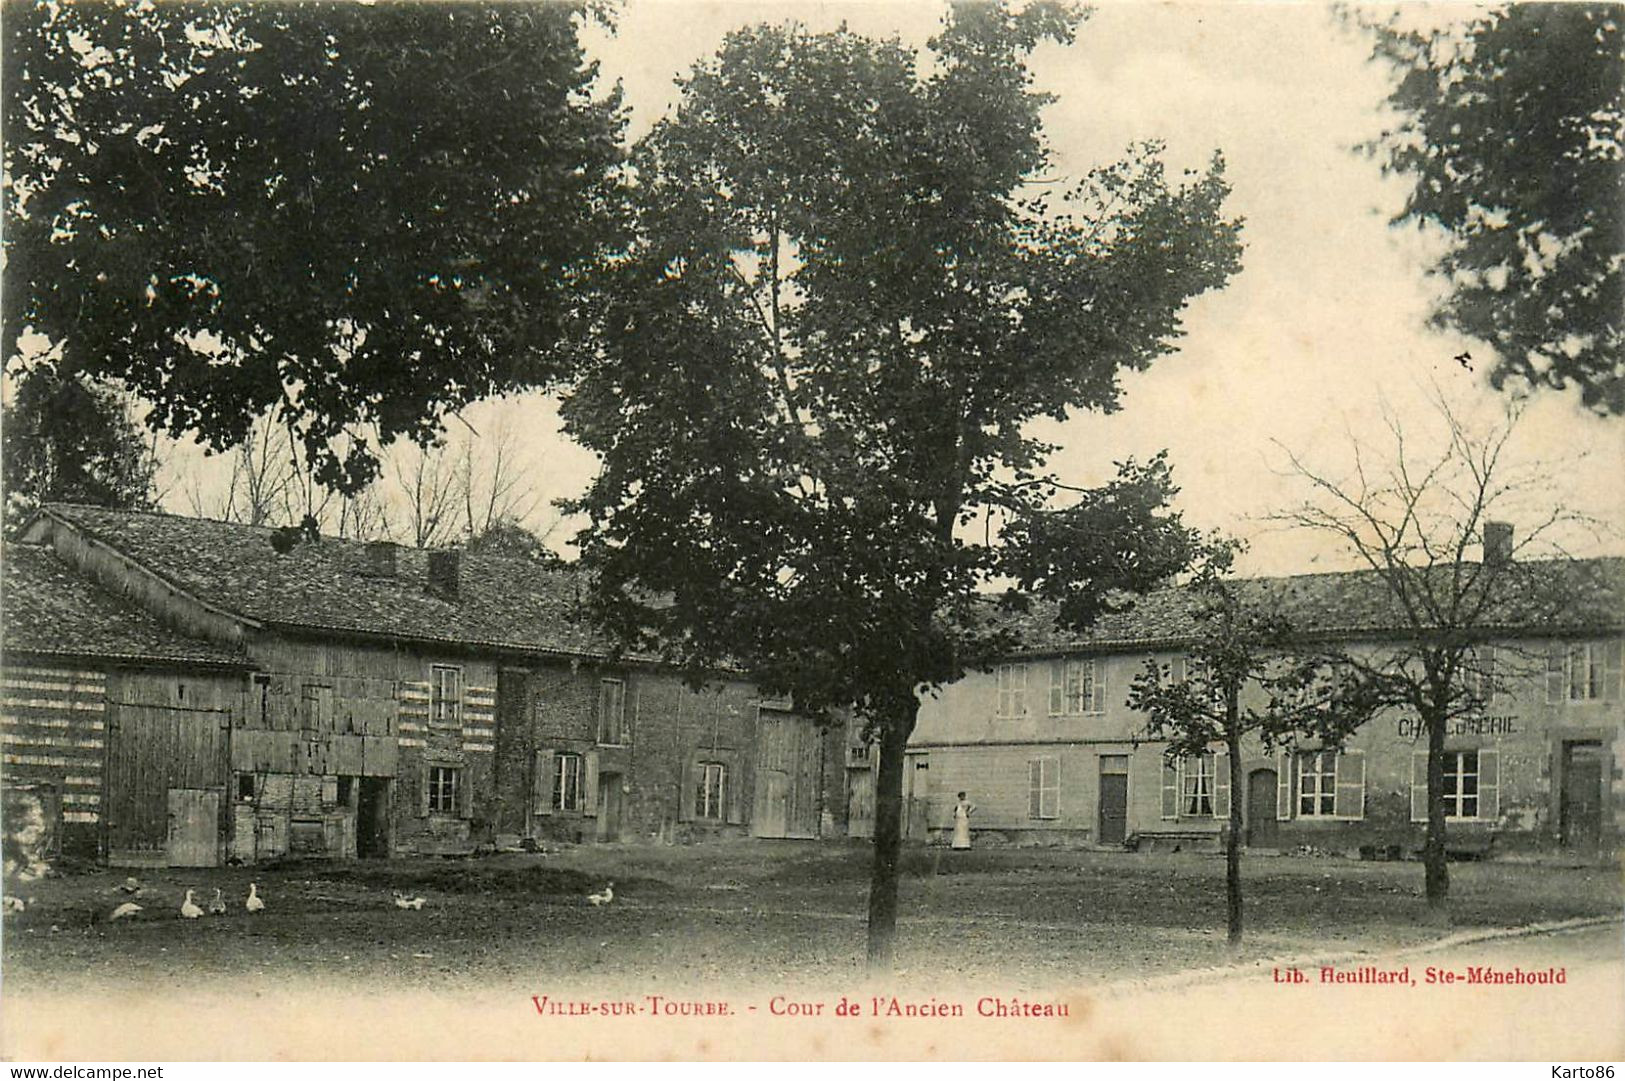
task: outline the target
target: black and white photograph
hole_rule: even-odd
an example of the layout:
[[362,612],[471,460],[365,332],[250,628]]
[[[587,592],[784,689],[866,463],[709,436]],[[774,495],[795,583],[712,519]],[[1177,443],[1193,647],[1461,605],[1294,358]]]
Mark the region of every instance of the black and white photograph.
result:
[[0,67],[0,392],[0,1057],[12,1063],[715,1061],[1529,1062],[1555,1071],[1625,1058],[1625,5],[977,0],[3,0]]

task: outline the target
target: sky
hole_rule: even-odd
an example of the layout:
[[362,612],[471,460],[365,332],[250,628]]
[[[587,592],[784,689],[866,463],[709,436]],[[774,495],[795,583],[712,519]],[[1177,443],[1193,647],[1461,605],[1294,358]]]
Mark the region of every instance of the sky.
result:
[[[1320,537],[1284,530],[1266,519],[1306,494],[1286,469],[1288,451],[1336,476],[1348,467],[1351,439],[1384,448],[1386,410],[1418,441],[1439,426],[1429,397],[1438,393],[1472,419],[1493,421],[1507,400],[1488,387],[1488,347],[1426,328],[1426,317],[1438,286],[1423,273],[1439,238],[1389,225],[1406,189],[1355,148],[1383,131],[1386,73],[1368,60],[1369,44],[1321,4],[1105,2],[1098,5],[1071,46],[1043,45],[1030,61],[1037,85],[1057,98],[1043,116],[1054,160],[1049,175],[1064,182],[1113,159],[1138,139],[1163,139],[1171,168],[1199,168],[1221,150],[1233,190],[1228,209],[1245,218],[1243,268],[1226,289],[1200,297],[1188,310],[1179,351],[1124,379],[1122,409],[1112,416],[1084,415],[1034,429],[1061,448],[1051,463],[1064,482],[1086,486],[1109,478],[1115,461],[1168,449],[1187,522],[1248,539],[1241,568],[1251,573],[1289,573],[1350,567],[1350,557]],[[794,19],[816,31],[847,23],[852,30],[922,47],[938,26],[944,7],[927,2],[784,3],[625,0],[614,36],[594,30],[587,41],[606,81],[620,80],[638,137],[676,102],[675,78],[715,51],[730,28]],[[1572,396],[1549,392],[1533,397],[1512,449],[1526,465],[1553,464],[1550,497],[1605,523],[1601,532],[1566,538],[1579,554],[1625,551],[1625,422],[1595,419]],[[593,473],[593,458],[559,437],[552,403],[530,397],[499,407],[523,417],[537,486],[546,497],[577,495]],[[1407,17],[1444,21],[1472,12],[1471,7],[1414,6]],[[1466,350],[1473,354],[1471,371],[1451,358]]]

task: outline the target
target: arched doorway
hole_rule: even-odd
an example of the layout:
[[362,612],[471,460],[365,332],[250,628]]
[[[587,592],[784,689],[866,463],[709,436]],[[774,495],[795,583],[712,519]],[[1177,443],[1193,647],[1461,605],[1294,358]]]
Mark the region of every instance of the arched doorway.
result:
[[1276,808],[1278,774],[1274,769],[1262,768],[1251,772],[1247,778],[1246,821],[1245,841],[1248,847],[1275,848],[1279,844],[1279,833]]

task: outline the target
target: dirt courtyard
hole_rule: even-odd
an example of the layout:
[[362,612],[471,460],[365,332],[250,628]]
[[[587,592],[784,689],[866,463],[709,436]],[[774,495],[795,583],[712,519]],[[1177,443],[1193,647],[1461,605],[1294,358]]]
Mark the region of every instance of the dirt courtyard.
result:
[[[230,979],[235,987],[274,987],[288,979],[441,991],[512,986],[647,987],[651,979],[682,987],[838,986],[861,976],[870,849],[861,843],[739,841],[689,847],[578,846],[537,854],[140,872],[139,917],[110,923],[107,917],[123,900],[124,869],[48,877],[23,889],[29,907],[5,919],[3,961],[7,994]],[[1291,856],[1250,858],[1245,864],[1249,942],[1240,958],[1230,958],[1223,944],[1223,860],[1215,856],[1007,849],[967,852],[907,851],[901,888],[897,986],[929,988],[988,983],[1015,989],[1138,980],[1242,961],[1328,953],[1376,953],[1434,940],[1453,931],[1620,914],[1625,901],[1618,869],[1471,863],[1453,864],[1451,928],[1430,920],[1421,899],[1421,865]],[[184,921],[178,911],[188,887],[205,906],[218,886],[229,903],[228,914]],[[253,916],[242,905],[252,880],[267,904]],[[394,890],[425,898],[421,911],[395,908]],[[586,898],[613,880],[615,900],[595,908]]]

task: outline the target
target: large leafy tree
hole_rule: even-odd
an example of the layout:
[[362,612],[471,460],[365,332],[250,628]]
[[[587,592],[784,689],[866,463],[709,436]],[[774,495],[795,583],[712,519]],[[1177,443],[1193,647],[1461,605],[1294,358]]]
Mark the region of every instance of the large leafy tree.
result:
[[56,501],[83,503],[118,508],[147,508],[153,504],[156,461],[152,447],[133,418],[129,398],[114,389],[57,373],[50,365],[41,365],[18,380],[0,422],[0,466],[3,470],[6,517],[13,525],[41,503]]
[[4,344],[8,365],[43,352],[65,373],[117,379],[154,406],[149,422],[177,436],[193,432],[215,449],[241,443],[261,415],[295,429],[306,472],[330,487],[356,491],[377,473],[377,448],[397,437],[430,440],[447,413],[485,396],[547,380],[576,303],[580,275],[610,242],[621,123],[617,102],[590,96],[595,72],[577,42],[581,4],[300,2],[243,4],[214,0],[166,0],[157,4],[9,3],[4,26]]
[[1346,665],[1304,639],[1264,582],[1232,578],[1230,572],[1239,544],[1219,541],[1210,545],[1186,590],[1193,629],[1177,667],[1150,658],[1131,686],[1129,706],[1146,714],[1146,735],[1167,742],[1166,755],[1171,763],[1211,754],[1222,748],[1229,794],[1225,840],[1226,866],[1227,940],[1234,949],[1243,939],[1244,909],[1241,860],[1244,827],[1242,801],[1235,795],[1245,791],[1244,749],[1256,741],[1268,750],[1304,737],[1335,747],[1368,718],[1377,703]]
[[1066,187],[1032,185],[1049,164],[1025,58],[1042,39],[1071,40],[1080,14],[1046,2],[1015,12],[998,3],[956,6],[931,44],[929,64],[896,42],[770,26],[739,30],[683,83],[680,106],[634,149],[636,242],[605,278],[596,354],[563,410],[569,432],[601,456],[603,469],[577,507],[591,522],[580,538],[604,616],[628,639],[653,641],[694,670],[728,659],[807,706],[853,704],[880,743],[873,882],[869,910],[870,963],[889,964],[895,920],[903,752],[922,692],[985,662],[1005,639],[978,588],[1007,575],[1083,622],[1112,602],[1111,589],[1147,587],[1188,562],[1194,538],[1166,508],[1173,490],[1166,462],[1126,463],[1119,478],[1056,509],[1057,487],[1043,469],[1048,447],[1026,433],[1029,420],[1118,407],[1118,375],[1172,351],[1187,300],[1224,284],[1239,262],[1238,223],[1225,217],[1222,167],[1172,184],[1149,146]]
[[1448,297],[1434,315],[1437,322],[1493,345],[1498,359],[1490,377],[1498,388],[1510,377],[1559,388],[1576,385],[1586,405],[1602,413],[1625,414],[1625,350],[1620,323],[1625,314],[1625,53],[1619,6],[1575,3],[1516,3],[1495,8],[1462,26],[1428,32],[1406,31],[1393,24],[1376,25],[1377,55],[1393,64],[1398,78],[1389,100],[1401,120],[1377,145],[1387,167],[1415,180],[1400,221],[1437,223],[1451,234],[1451,244],[1433,269],[1449,283]]

